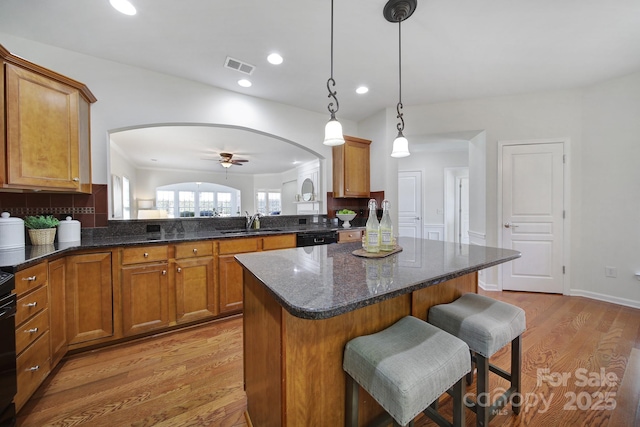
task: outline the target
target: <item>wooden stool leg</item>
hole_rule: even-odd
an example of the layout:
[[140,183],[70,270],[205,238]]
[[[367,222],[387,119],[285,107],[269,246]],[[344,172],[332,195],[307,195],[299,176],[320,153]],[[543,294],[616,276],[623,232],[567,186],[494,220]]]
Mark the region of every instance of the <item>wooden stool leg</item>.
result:
[[346,377],[346,392],[345,415],[345,427],[358,427],[359,394],[359,385],[351,376],[347,374]]
[[476,352],[477,382],[476,392],[477,390],[476,403],[477,427],[488,427],[490,418],[490,409],[491,403],[490,393],[488,392],[489,374],[489,360]]
[[511,357],[511,386],[514,390],[512,400],[512,409],[515,415],[519,415],[522,402],[521,401],[521,367],[522,363],[521,344],[521,335],[512,340]]
[[473,351],[470,350],[471,360],[471,368],[470,372],[466,374],[466,381],[467,385],[471,385],[473,381],[474,371]]
[[461,378],[452,388],[453,410],[453,427],[465,427],[465,411],[466,407],[463,401],[464,399],[465,389],[464,380]]

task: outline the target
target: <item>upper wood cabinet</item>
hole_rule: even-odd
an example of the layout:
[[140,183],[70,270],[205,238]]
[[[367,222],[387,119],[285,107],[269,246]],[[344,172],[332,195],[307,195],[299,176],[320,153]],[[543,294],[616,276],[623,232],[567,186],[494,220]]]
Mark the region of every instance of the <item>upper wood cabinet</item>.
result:
[[332,151],[333,165],[333,198],[357,197],[370,198],[370,145],[372,141],[344,135],[345,144],[333,147]]
[[12,55],[0,45],[2,64],[0,73],[3,98],[0,122],[3,143],[1,152],[0,177],[0,187],[15,190],[34,190],[91,193],[90,107],[96,100],[92,93],[81,83]]

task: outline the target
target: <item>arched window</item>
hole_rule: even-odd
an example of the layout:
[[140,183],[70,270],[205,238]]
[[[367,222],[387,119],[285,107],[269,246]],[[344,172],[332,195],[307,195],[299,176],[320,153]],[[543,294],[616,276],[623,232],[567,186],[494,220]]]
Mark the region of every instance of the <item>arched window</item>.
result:
[[240,215],[241,209],[241,191],[233,188],[218,184],[197,182],[187,182],[156,187],[156,209],[165,212],[168,218],[191,217],[212,217],[216,216],[227,217]]

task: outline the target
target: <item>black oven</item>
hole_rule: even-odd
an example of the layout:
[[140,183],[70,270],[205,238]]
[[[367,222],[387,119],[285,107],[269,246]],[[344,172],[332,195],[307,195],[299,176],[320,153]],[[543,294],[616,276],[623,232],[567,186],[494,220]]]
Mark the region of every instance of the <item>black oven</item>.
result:
[[15,414],[15,407],[13,401],[17,390],[16,369],[15,323],[16,303],[16,295],[12,292],[15,286],[14,277],[11,273],[0,272],[0,427],[15,426],[16,421]]

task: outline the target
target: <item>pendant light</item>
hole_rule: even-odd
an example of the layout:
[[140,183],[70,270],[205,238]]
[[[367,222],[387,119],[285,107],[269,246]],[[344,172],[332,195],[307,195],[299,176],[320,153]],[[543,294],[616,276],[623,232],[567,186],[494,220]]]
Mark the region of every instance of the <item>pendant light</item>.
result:
[[404,123],[402,110],[403,106],[402,101],[402,71],[401,60],[402,56],[401,51],[401,22],[409,18],[415,10],[417,5],[417,0],[389,0],[385,6],[383,12],[384,18],[393,23],[398,23],[399,37],[399,100],[397,104],[397,117],[399,121],[397,125],[398,134],[394,141],[391,156],[397,158],[409,156],[408,141],[403,135]]
[[324,145],[333,146],[345,144],[341,123],[336,119],[335,115],[339,108],[339,104],[336,96],[338,91],[332,91],[332,87],[335,87],[335,81],[333,77],[333,0],[331,0],[331,75],[327,82],[327,89],[329,93],[328,97],[333,99],[335,102],[335,109],[333,101],[328,104],[328,109],[331,114],[331,118],[325,127],[325,132]]

